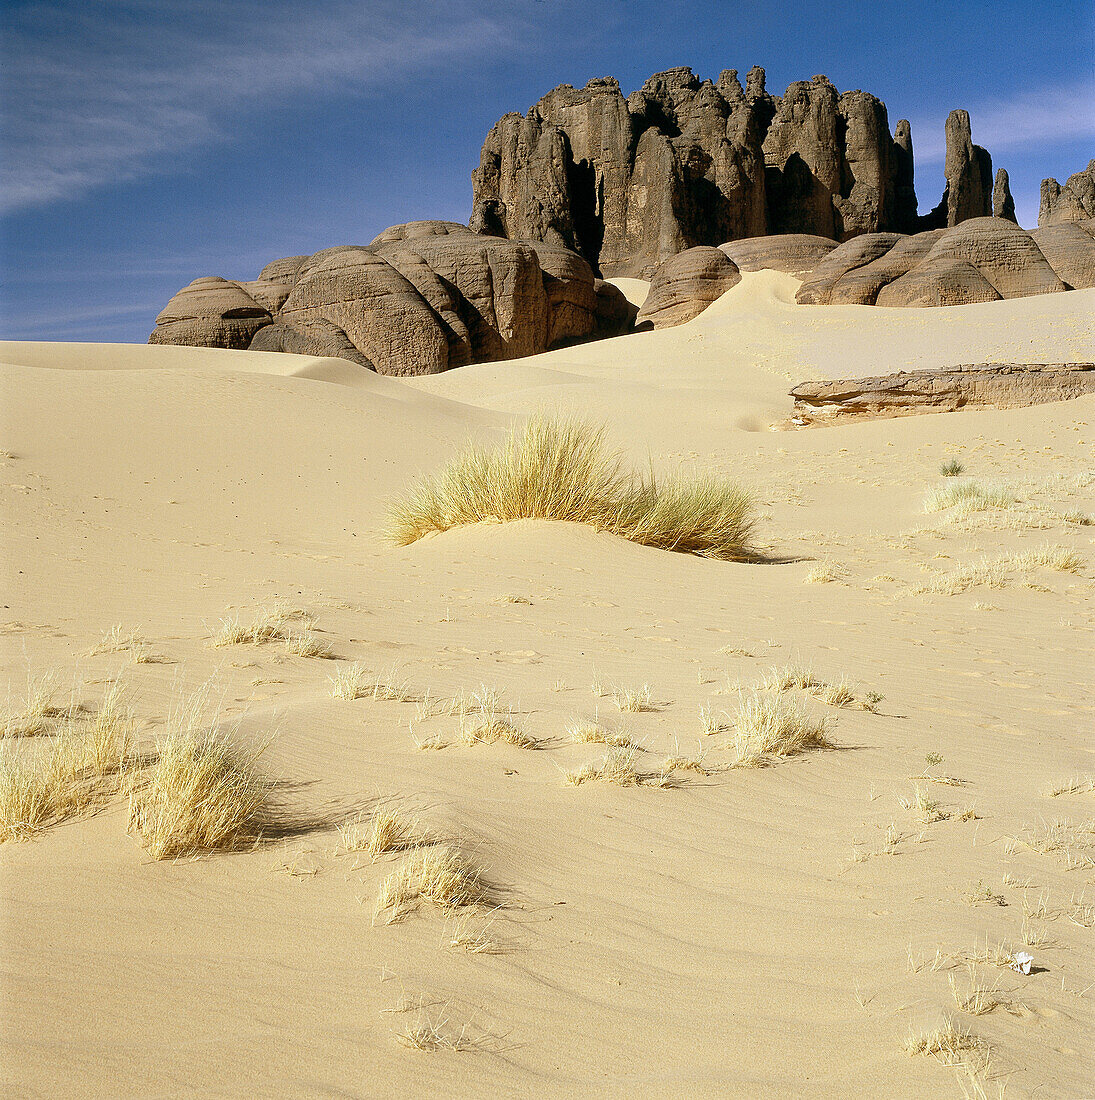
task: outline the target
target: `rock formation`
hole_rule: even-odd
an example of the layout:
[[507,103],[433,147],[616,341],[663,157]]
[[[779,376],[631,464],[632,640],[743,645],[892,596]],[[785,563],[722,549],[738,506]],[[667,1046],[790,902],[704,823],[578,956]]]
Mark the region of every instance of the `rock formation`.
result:
[[267,264],[255,282],[233,282],[218,278],[199,279],[176,294],[160,314],[150,342],[339,356],[385,374],[404,375],[435,373],[472,362],[511,359],[599,335],[614,335],[629,328],[634,316],[617,288],[598,283],[585,260],[560,246],[542,241],[522,242],[474,234],[465,226],[441,222],[418,222],[389,228],[368,245],[330,248],[309,257],[293,257]]
[[805,234],[783,234],[770,236],[743,239],[722,244],[718,247],[732,260],[741,271],[776,270],[800,277],[815,268],[821,260],[838,246],[833,239]]
[[1087,219],[1095,217],[1095,159],[1085,169],[1070,176],[1063,187],[1053,178],[1042,180],[1040,207],[1038,222],[1040,227]]
[[[894,233],[865,233],[841,244],[803,235],[780,235],[730,242],[718,249],[734,262],[735,271],[770,269],[789,272],[802,280],[795,299],[803,305],[851,304],[889,306],[935,306],[967,304],[1095,287],[1095,219],[1045,227],[1028,233],[1013,222],[998,218],[969,219],[954,227],[906,235]],[[705,278],[690,277],[698,257],[714,250],[698,247],[667,260],[655,273],[649,299],[639,317],[658,317],[654,327],[681,323],[702,311],[711,300],[718,272],[710,267]]]
[[911,127],[902,119],[891,137],[885,105],[865,91],[839,92],[825,76],[792,83],[781,98],[766,92],[764,69],[752,68],[743,89],[735,70],[724,71],[716,82],[700,81],[687,67],[654,75],[625,99],[615,78],[593,79],[580,91],[564,84],[546,95],[524,115],[507,114],[488,133],[473,180],[472,229],[515,239],[549,241],[579,252],[599,274],[649,276],[661,261],[688,248],[771,234],[804,234],[842,241],[861,234],[946,227],[992,213],[991,161],[986,152],[972,143],[968,113],[953,111],[947,123],[947,193],[928,221],[917,218]]
[[992,216],[998,218],[1017,223],[1014,201],[1011,193],[1008,174],[1005,169],[1001,168],[996,173],[992,196]]
[[741,280],[738,267],[722,250],[706,246],[697,246],[673,256],[660,266],[654,279],[650,285],[647,297],[637,316],[637,323],[641,327],[646,323],[656,329],[675,326],[689,321]]
[[922,370],[877,377],[842,380],[825,380],[802,383],[789,392],[794,399],[793,423],[801,425],[848,416],[871,417],[904,415],[925,412],[949,412],[968,406],[1012,407],[1064,400],[1095,392],[1095,363],[1042,364],[991,364],[962,365],[940,370]]

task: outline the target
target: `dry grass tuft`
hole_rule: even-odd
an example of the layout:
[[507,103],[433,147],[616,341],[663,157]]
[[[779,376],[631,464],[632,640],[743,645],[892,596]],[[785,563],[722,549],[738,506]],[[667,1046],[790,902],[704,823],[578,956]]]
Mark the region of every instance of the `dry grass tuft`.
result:
[[70,733],[66,732],[51,738],[48,746],[38,745],[33,753],[15,755],[11,750],[0,753],[0,841],[29,839],[44,829],[85,811],[98,803],[95,789],[84,781],[84,747],[81,741]]
[[[224,619],[209,640],[209,645],[215,649],[235,645],[260,645],[275,641],[282,641],[291,654],[305,656],[329,656],[329,652],[306,626],[313,621],[312,615],[300,609],[277,604],[270,607],[258,609],[250,624],[244,625],[238,614]],[[319,645],[323,652],[311,653],[306,651]]]
[[568,735],[574,743],[583,743],[604,744],[610,747],[616,748],[639,749],[638,745],[634,742],[630,733],[624,730],[610,730],[598,723],[596,719],[588,720],[575,720],[567,728]]
[[405,546],[429,534],[468,524],[529,519],[548,519],[586,524],[642,544],[699,555],[736,560],[747,558],[754,521],[751,497],[732,483],[714,477],[647,479],[625,470],[620,455],[605,448],[604,432],[580,421],[562,421],[538,415],[512,431],[500,447],[472,446],[439,474],[426,480],[393,506],[390,515],[390,537]]
[[1022,848],[1041,854],[1055,854],[1064,860],[1067,869],[1088,868],[1095,867],[1095,820],[1079,823],[1059,819],[1027,828],[1023,836],[1014,838],[1004,847],[1008,855]]
[[[168,859],[202,852],[235,850],[258,842],[272,819],[271,792],[273,783],[259,774],[255,764],[265,747],[247,749],[234,745],[226,734],[211,726],[195,728],[194,722],[177,719],[157,748],[155,759],[141,780],[133,783],[129,808],[129,828],[137,834],[154,859]],[[197,717],[196,710],[180,716],[184,719]]]
[[956,595],[975,587],[1006,588],[1012,574],[1027,574],[1042,568],[1075,574],[1084,568],[1085,560],[1076,553],[1063,547],[1046,545],[1037,550],[985,559],[952,572],[937,574],[935,578],[927,583],[913,588],[911,594],[931,593],[935,594]]
[[777,695],[755,694],[750,697],[742,697],[731,740],[727,747],[735,752],[733,767],[760,767],[770,759],[789,756],[813,749],[831,748],[832,744],[828,737],[829,719],[813,717],[795,703],[784,699]]
[[952,457],[941,464],[939,471],[942,476],[947,477],[956,477],[961,475],[965,470],[963,464],[955,458]]
[[990,1048],[986,1042],[947,1017],[942,1026],[929,1032],[911,1035],[905,1043],[906,1052],[911,1056],[928,1055],[938,1058],[945,1066],[964,1068],[973,1073],[981,1072],[988,1066],[990,1058]]
[[968,985],[962,990],[952,974],[949,981],[953,998],[958,1009],[971,1015],[978,1016],[984,1015],[992,1011],[1003,1003],[997,996],[1000,992],[997,985],[988,986],[979,981],[974,964],[970,962],[967,966]]
[[[408,682],[400,677],[394,667],[384,674],[372,673],[359,661],[349,665],[341,666],[330,679],[332,696],[351,701],[367,697],[375,701],[392,701],[406,703],[418,701],[416,693],[410,689]],[[418,718],[422,720],[437,713],[436,704],[427,696],[419,705]]]
[[109,631],[103,634],[100,640],[88,651],[88,655],[95,655],[128,651],[144,651],[148,645],[138,629],[127,631],[120,623],[114,625]]
[[484,686],[471,695],[471,704],[460,718],[460,732],[462,740],[467,744],[494,744],[500,741],[521,748],[536,748],[540,743],[520,728],[514,721],[512,708],[503,707],[499,691]]
[[796,666],[785,666],[781,668],[773,668],[763,682],[763,687],[765,691],[811,690],[823,688],[827,685],[810,671]]
[[[134,722],[120,684],[112,683],[92,720],[84,721],[74,708],[64,711],[64,724],[43,743],[37,743],[17,753],[13,750],[0,754],[0,839],[27,839],[49,826],[101,806],[117,790],[121,775],[134,763]],[[49,689],[42,689],[37,701],[51,698]],[[38,711],[49,715],[52,705],[36,706]]]
[[365,853],[374,858],[384,853],[404,851],[432,844],[434,840],[415,817],[407,817],[391,807],[378,807],[370,816],[360,815],[338,827],[339,845],[342,851],[350,853]]
[[1089,775],[1083,775],[1073,777],[1058,786],[1053,787],[1045,792],[1046,797],[1054,797],[1095,792],[1095,776]]
[[71,703],[67,706],[57,706],[54,701],[60,689],[54,673],[47,673],[37,679],[28,675],[25,702],[22,707],[7,714],[0,720],[0,737],[26,737],[44,734],[52,730],[54,720],[70,718],[79,710],[78,705]]
[[491,900],[491,889],[484,883],[480,871],[458,849],[446,844],[413,849],[407,861],[384,880],[376,903],[375,918],[383,916],[388,924],[400,921],[422,901],[428,901],[441,908],[455,909],[486,904]]
[[449,941],[449,946],[461,949],[472,954],[504,954],[507,948],[491,934],[492,919],[481,925],[476,925],[474,914],[469,912],[456,920]]
[[902,800],[902,805],[907,809],[915,809],[921,822],[925,824],[931,824],[948,818],[949,814],[942,810],[938,801],[933,799],[918,786],[912,800]]
[[285,650],[289,655],[305,658],[334,659],[335,655],[328,644],[313,631],[306,628],[298,630],[286,630],[283,636],[283,642]]
[[846,578],[848,574],[846,568],[837,562],[827,561],[819,564],[809,571],[804,578],[804,582],[810,584],[817,584],[838,582]]
[[624,786],[636,786],[643,782],[644,777],[635,767],[635,748],[615,748],[609,750],[600,761],[584,765],[580,770],[565,773],[566,782],[570,785],[579,786],[586,782],[604,782]]
[[455,1032],[449,1029],[450,1019],[443,1013],[435,1018],[424,1014],[416,1023],[397,1035],[398,1041],[411,1049],[426,1052],[448,1051],[461,1052],[477,1051],[484,1048],[486,1039],[469,1037],[466,1025]]
[[973,481],[967,481],[933,490],[925,500],[924,509],[925,513],[933,513],[957,507],[965,514],[977,511],[983,511],[991,508],[1006,509],[1019,502],[1020,497],[1012,487],[1002,485],[992,486]]
[[634,687],[618,687],[611,690],[608,695],[621,712],[643,712],[655,709],[652,687],[647,683]]
[[837,682],[825,681],[814,675],[812,671],[796,666],[784,666],[771,669],[762,685],[763,690],[782,692],[793,690],[806,691],[828,705],[840,708],[856,707],[873,712],[884,697],[880,693],[872,691],[859,695],[849,681],[843,677]]
[[90,725],[85,746],[86,763],[93,775],[102,777],[120,773],[131,761],[134,754],[134,718],[126,702],[125,690],[119,682],[114,682],[108,689]]

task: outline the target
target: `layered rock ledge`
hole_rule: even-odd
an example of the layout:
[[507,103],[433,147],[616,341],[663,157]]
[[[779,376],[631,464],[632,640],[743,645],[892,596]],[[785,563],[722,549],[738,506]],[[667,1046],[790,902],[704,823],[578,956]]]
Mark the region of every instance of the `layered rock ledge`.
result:
[[931,412],[947,412],[969,407],[1015,407],[1071,399],[1095,391],[1095,363],[1035,364],[966,364],[940,370],[922,370],[868,378],[803,382],[789,392],[794,401],[792,422],[798,426],[850,417],[885,417]]

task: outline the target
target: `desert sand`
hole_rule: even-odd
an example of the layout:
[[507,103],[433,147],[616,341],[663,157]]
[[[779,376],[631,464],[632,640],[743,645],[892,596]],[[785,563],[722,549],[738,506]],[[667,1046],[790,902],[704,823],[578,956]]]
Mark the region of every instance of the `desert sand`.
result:
[[[1091,1095],[1095,987],[1092,792],[1050,793],[1094,772],[1092,663],[1095,399],[784,430],[796,381],[974,362],[1047,362],[1095,359],[1095,290],[944,309],[797,306],[790,276],[753,273],[689,325],[411,380],[380,377],[341,360],[176,347],[0,343],[4,599],[0,648],[6,707],[18,709],[29,679],[53,670],[74,700],[93,710],[114,678],[127,684],[142,739],[151,744],[182,697],[212,679],[221,724],[242,741],[270,741],[261,764],[310,827],[241,852],[157,863],[128,832],[125,800],[0,848],[0,1081],[10,1097],[289,1096],[922,1097]],[[714,561],[643,547],[577,525],[531,521],[463,528],[398,548],[383,538],[385,504],[472,440],[487,442],[541,408],[594,419],[636,464],[729,474],[757,497],[761,561]],[[388,798],[464,849],[497,889],[498,909],[468,918],[499,945],[488,953],[452,946],[455,919],[426,905],[394,925],[373,917],[380,882],[405,858],[340,852],[337,825]],[[739,695],[787,664],[884,696],[873,711],[802,701],[830,718],[833,748],[753,769],[723,769],[727,732],[704,732],[734,719]],[[435,698],[496,687],[540,748],[462,744],[448,715],[421,716],[420,703],[332,697],[330,676],[353,660]],[[671,753],[703,759],[672,786],[567,785],[564,773],[600,758],[602,745],[571,743],[567,723],[595,715],[643,744],[636,763],[653,774]],[[223,617],[281,603],[310,612],[334,659],[293,657],[276,645],[208,646]],[[976,1082],[903,1044],[948,1015],[991,1045],[991,1064]],[[967,514],[924,509],[952,457],[978,482],[1011,486],[1015,504]],[[1032,973],[978,966],[998,1005],[977,1017],[955,1004],[970,980],[960,955],[1000,941],[1034,955]],[[1049,545],[1081,556],[1078,572],[1004,566],[998,587],[950,583],[963,566]],[[115,624],[141,633],[155,661],[92,649]],[[409,1050],[398,1037],[424,1020],[473,1050]],[[650,689],[651,709],[623,713],[594,686]],[[1055,851],[1043,839],[1055,820],[1078,826]],[[3,753],[34,751],[25,738],[0,744]],[[636,301],[644,284],[618,280]]]

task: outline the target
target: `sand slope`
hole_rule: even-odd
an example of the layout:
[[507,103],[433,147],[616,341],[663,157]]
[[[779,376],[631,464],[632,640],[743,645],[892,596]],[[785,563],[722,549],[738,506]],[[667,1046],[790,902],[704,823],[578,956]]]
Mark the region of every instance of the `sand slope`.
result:
[[[1090,1090],[1094,963],[1078,897],[1092,901],[1090,849],[1066,859],[1008,842],[1044,820],[1092,821],[1092,794],[1046,795],[1072,775],[1092,773],[1093,530],[1065,513],[1093,510],[1093,400],[783,432],[762,430],[788,413],[787,388],[802,378],[967,361],[1092,359],[1091,292],[943,310],[794,307],[794,280],[763,273],[744,281],[691,325],[408,382],[380,378],[338,361],[184,348],[0,344],[4,596],[0,657],[12,708],[28,676],[54,668],[77,699],[94,708],[109,677],[123,676],[149,740],[185,692],[214,676],[222,717],[243,739],[274,737],[263,761],[293,804],[325,824],[248,853],[158,865],[126,833],[122,804],[0,849],[0,1081],[11,1096],[411,1096],[961,1096],[955,1071],[901,1049],[907,1033],[951,1013],[991,1044],[1010,1097],[1078,1097]],[[636,458],[732,473],[757,493],[767,564],[718,563],[654,551],[573,526],[534,522],[464,529],[398,550],[380,539],[384,501],[418,473],[437,468],[469,438],[493,438],[518,414],[542,406],[597,416]],[[569,744],[564,726],[577,715],[627,723],[651,771],[675,751],[726,761],[725,734],[704,735],[698,709],[730,713],[771,666],[795,662],[886,696],[876,713],[830,709],[837,751],[803,756],[766,769],[682,775],[679,789],[566,787],[562,774],[600,756],[597,746]],[[401,861],[338,855],[335,823],[390,796],[467,847],[503,894],[489,930],[504,951],[477,955],[450,946],[454,921],[428,909],[395,926],[371,922],[379,882]],[[416,704],[331,698],[333,662],[286,656],[276,645],[208,649],[206,638],[229,608],[247,613],[278,598],[310,610],[337,657],[396,673],[433,697],[497,685],[542,749],[462,745],[448,716],[416,719]],[[1004,1004],[980,1018],[957,1011],[945,971],[908,962],[1024,934],[1042,932],[1032,976],[982,968]],[[968,563],[1049,543],[1081,553],[1079,574],[1038,570],[956,595],[914,593],[925,580]],[[922,506],[951,455],[979,479],[1015,482],[1022,507],[955,520]],[[422,1016],[482,1044],[476,1053],[408,1051],[395,1036]],[[117,622],[141,630],[164,663],[135,665],[129,653],[87,654]],[[650,686],[658,709],[621,716],[594,683]],[[927,825],[905,805],[920,785],[950,817]],[[912,781],[935,751],[961,787]],[[812,584],[811,572],[828,561],[838,580]],[[435,734],[449,747],[424,753],[414,741]]]

